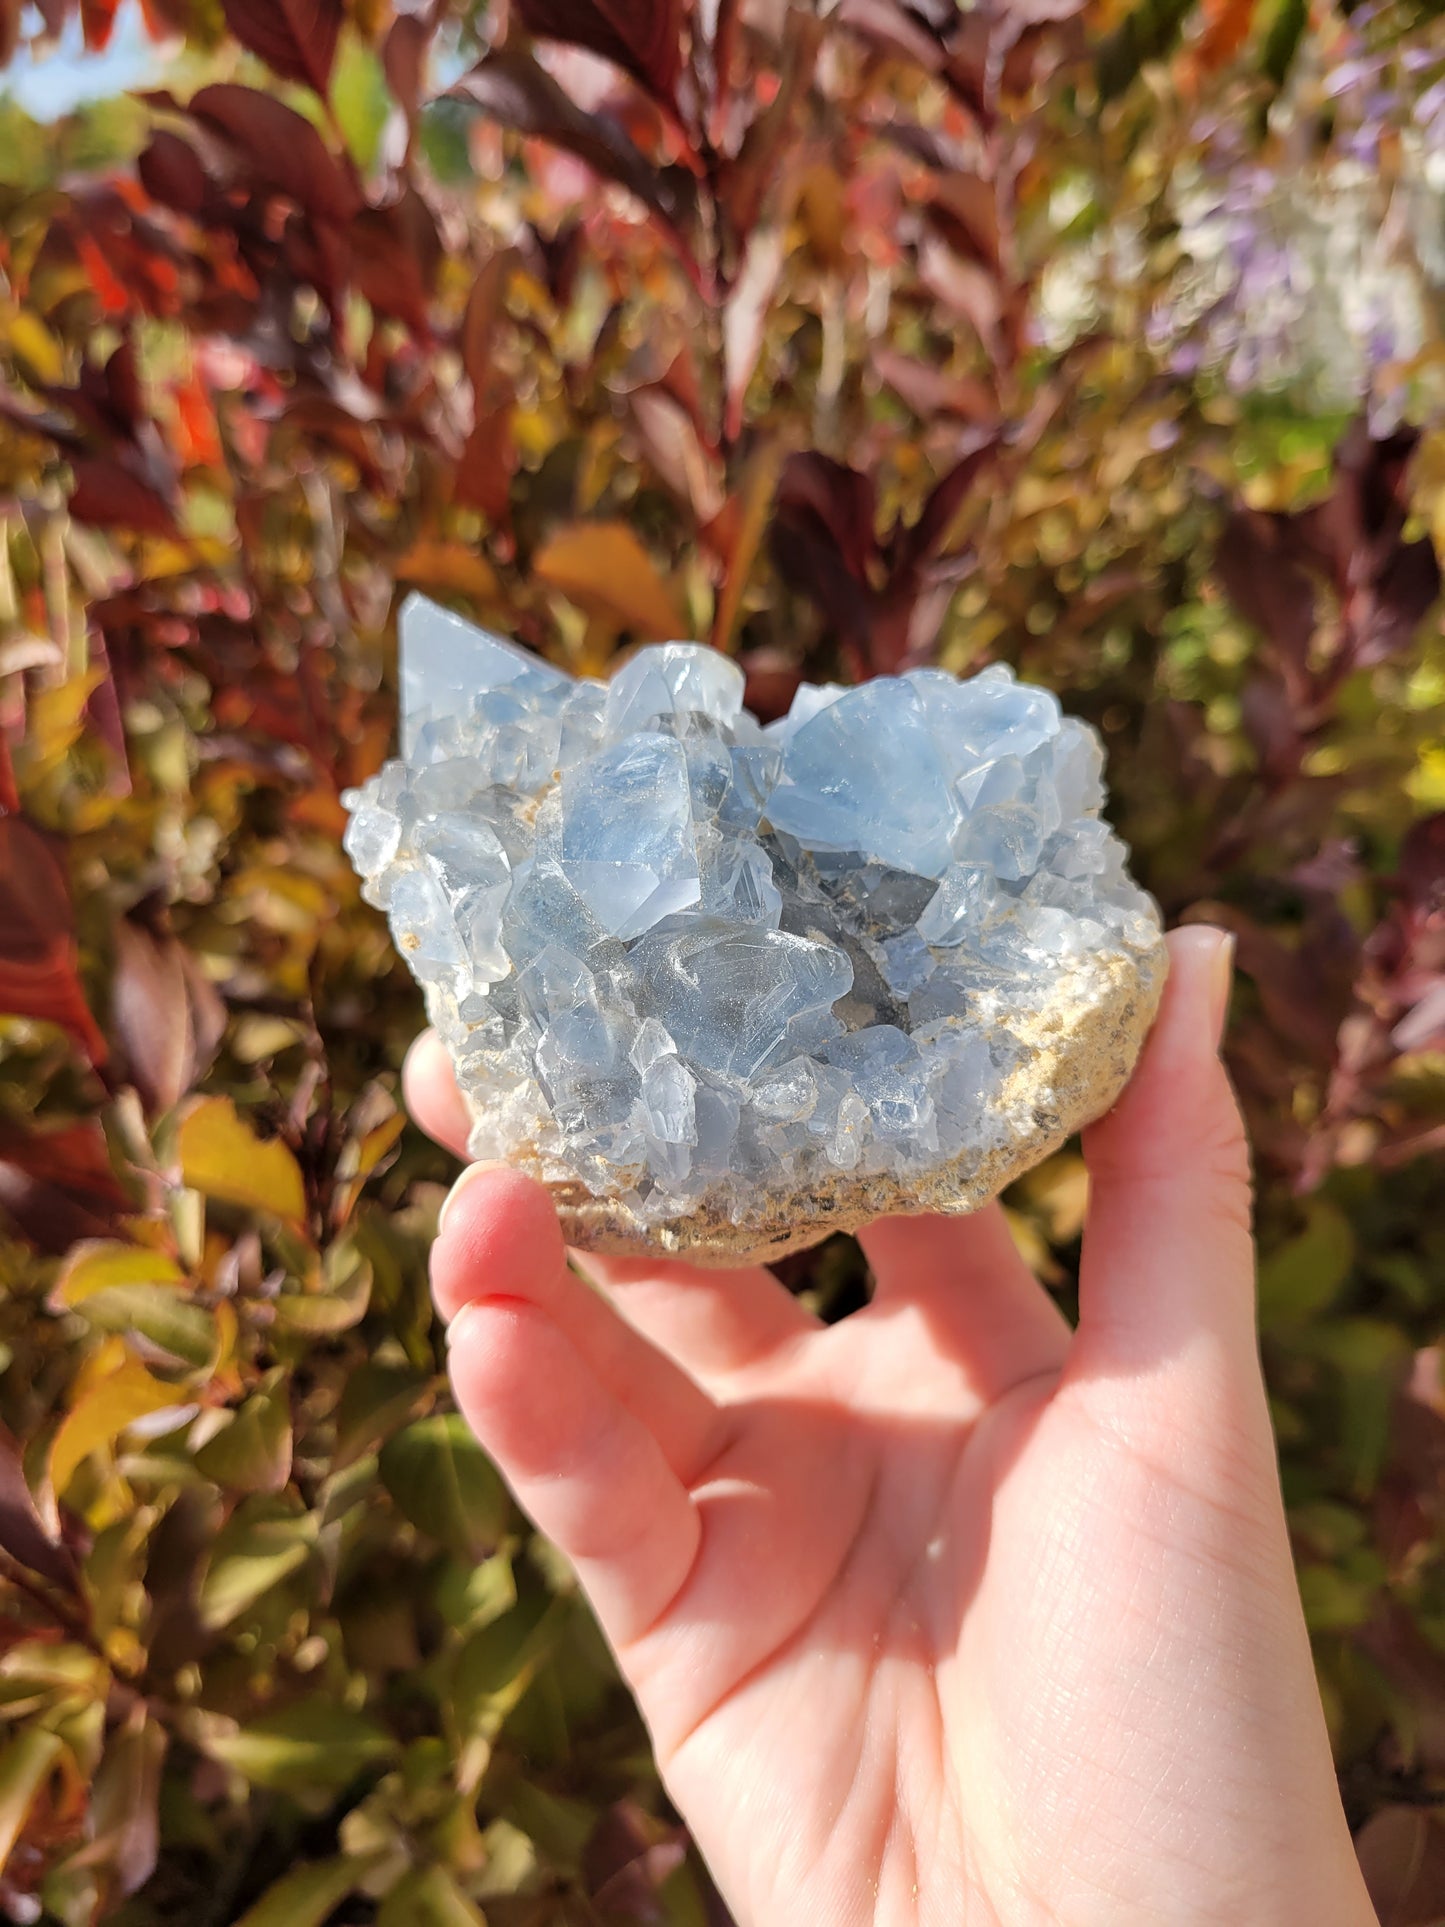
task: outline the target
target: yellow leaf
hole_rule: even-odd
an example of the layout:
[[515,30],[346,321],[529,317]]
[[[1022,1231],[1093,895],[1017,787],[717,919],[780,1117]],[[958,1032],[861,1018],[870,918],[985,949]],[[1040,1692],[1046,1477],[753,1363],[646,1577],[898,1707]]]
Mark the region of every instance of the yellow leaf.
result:
[[494,599],[500,594],[500,583],[487,560],[465,544],[422,536],[395,563],[395,573],[398,580],[433,589],[456,592],[483,601]]
[[78,1401],[61,1424],[50,1450],[50,1486],[57,1496],[63,1493],[78,1467],[98,1448],[112,1444],[137,1420],[182,1403],[177,1387],[158,1381],[139,1363],[126,1362]]
[[97,1239],[75,1245],[51,1293],[51,1304],[73,1306],[96,1293],[118,1286],[155,1284],[183,1285],[186,1274],[172,1258],[154,1249]]
[[30,1809],[58,1762],[63,1751],[61,1739],[53,1733],[32,1727],[23,1732],[8,1745],[0,1756],[0,1865],[5,1864],[21,1835]]
[[11,347],[32,373],[45,383],[60,383],[65,375],[64,353],[59,343],[39,317],[31,311],[22,309],[9,320],[5,329]]
[[66,759],[83,732],[86,705],[102,679],[101,671],[93,670],[69,678],[64,683],[35,692],[29,700],[23,762],[26,773],[32,782],[39,782]]
[[676,639],[686,634],[686,624],[671,589],[631,528],[624,522],[575,523],[557,531],[535,554],[533,573],[590,613],[604,614],[642,638],[652,640]]
[[186,1111],[179,1126],[177,1144],[183,1182],[205,1196],[261,1210],[298,1225],[304,1219],[306,1206],[302,1173],[288,1148],[278,1140],[263,1140],[255,1134],[228,1097],[208,1097],[197,1100]]
[[711,639],[715,647],[727,651],[731,649],[744,593],[766,528],[786,452],[778,440],[762,442],[749,461],[736,499],[740,510],[736,536],[729,556]]

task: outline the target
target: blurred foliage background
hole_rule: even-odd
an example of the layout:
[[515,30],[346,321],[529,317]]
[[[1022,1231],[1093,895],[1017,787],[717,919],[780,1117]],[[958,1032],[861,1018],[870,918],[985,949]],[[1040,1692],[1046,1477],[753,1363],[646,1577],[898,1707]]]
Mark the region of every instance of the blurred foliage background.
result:
[[[1349,1812],[1384,1919],[1445,1921],[1445,1214],[1445,675],[1436,555],[1445,545],[1445,39],[1415,0],[1022,0],[960,12],[950,0],[598,0],[0,0],[0,631],[0,1915],[19,1923],[290,1927],[727,1921],[650,1765],[644,1734],[564,1566],[527,1528],[450,1408],[424,1267],[450,1163],[402,1118],[396,1077],[420,1001],[340,852],[341,791],[378,766],[394,730],[395,604],[413,585],[590,674],[635,640],[700,635],[740,657],[762,714],[784,709],[799,678],[1008,660],[1104,731],[1118,823],[1170,919],[1215,918],[1240,938],[1229,1052],[1258,1157],[1262,1330],[1300,1575]],[[1038,1272],[1070,1302],[1086,1178],[1071,1149],[1015,1188],[1010,1220]],[[855,1246],[842,1239],[784,1269],[832,1317],[867,1289]],[[57,40],[72,80],[126,52],[130,94],[39,119]]]

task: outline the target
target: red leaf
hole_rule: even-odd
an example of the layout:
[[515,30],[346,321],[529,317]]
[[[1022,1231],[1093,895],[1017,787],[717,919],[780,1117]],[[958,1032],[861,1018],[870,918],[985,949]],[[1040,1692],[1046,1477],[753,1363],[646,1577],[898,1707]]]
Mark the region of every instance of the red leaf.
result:
[[460,458],[453,479],[453,500],[480,509],[493,524],[505,524],[509,521],[511,485],[517,461],[512,425],[512,404],[509,396],[479,417]]
[[353,280],[374,309],[400,319],[424,344],[431,341],[429,307],[443,250],[433,216],[419,193],[408,187],[400,199],[385,208],[366,208],[350,226]]
[[1370,1898],[1381,1920],[1393,1927],[1433,1927],[1445,1914],[1445,1830],[1436,1816],[1421,1808],[1399,1805],[1382,1807],[1372,1814],[1355,1837],[1355,1847]]
[[47,838],[17,815],[0,819],[0,898],[7,910],[0,932],[0,1011],[57,1023],[75,1038],[93,1065],[103,1064],[107,1055],[107,1046],[86,1004],[79,982],[72,910],[67,877]]
[[352,173],[328,150],[315,126],[279,101],[253,89],[230,83],[218,83],[198,90],[185,110],[202,124],[221,134],[242,154],[260,183],[286,196],[317,218],[346,224],[360,211],[363,200]]
[[986,469],[992,466],[1000,451],[997,438],[981,435],[968,437],[976,442],[934,486],[916,523],[897,531],[890,546],[893,552],[890,559],[896,569],[914,569],[935,551],[947,535],[954,517]]
[[152,39],[161,40],[172,36],[185,34],[193,24],[189,0],[141,0],[141,10],[146,31]]
[[925,423],[941,415],[954,415],[970,422],[996,423],[999,413],[998,399],[987,383],[972,375],[952,375],[904,354],[884,342],[874,348],[871,359],[873,371]]
[[1439,812],[1415,822],[1403,840],[1398,865],[1398,880],[1408,896],[1424,910],[1436,909],[1445,912],[1445,812]]
[[132,920],[122,920],[116,932],[116,967],[112,990],[112,1025],[131,1079],[150,1112],[170,1110],[187,1094],[214,1054],[225,1027],[225,1006],[186,950],[173,936],[153,934]]
[[208,186],[206,174],[193,148],[177,135],[165,130],[157,130],[136,164],[140,178],[153,200],[188,215],[199,215],[207,202]]
[[1225,527],[1215,562],[1224,588],[1240,613],[1263,632],[1288,663],[1305,663],[1316,622],[1316,588],[1302,561],[1304,546],[1293,518],[1248,509],[1235,512]]
[[20,805],[8,740],[2,728],[0,728],[0,814],[19,812]]
[[382,62],[389,90],[409,120],[414,119],[419,107],[427,53],[434,30],[425,20],[414,14],[401,14],[394,19],[385,37],[382,48]]
[[68,1592],[77,1589],[75,1565],[64,1545],[46,1529],[24,1474],[20,1446],[8,1430],[0,1424],[0,1549],[16,1562]]
[[44,1250],[59,1254],[81,1239],[111,1236],[117,1217],[129,1204],[111,1169],[105,1138],[98,1124],[92,1121],[41,1132],[0,1125],[0,1206],[31,1241]]
[[343,0],[221,0],[227,23],[238,40],[282,77],[308,84],[324,96],[328,91],[344,14]]
[[453,477],[453,500],[480,508],[493,522],[504,523],[509,516],[511,483],[515,467],[515,448],[512,433],[512,393],[494,365],[494,346],[498,322],[504,317],[506,290],[515,258],[511,249],[494,252],[480,270],[468,300],[458,344],[474,396],[474,424]]
[[673,104],[682,55],[681,34],[684,9],[681,0],[518,0],[518,11],[527,29],[533,34],[585,48],[612,61],[666,103]]
[[95,52],[102,51],[110,41],[118,8],[119,0],[81,0],[81,16],[85,46],[88,51]]
[[467,101],[512,130],[545,139],[578,157],[597,174],[626,188],[671,223],[674,211],[664,181],[615,121],[604,115],[586,113],[570,100],[556,81],[529,56],[513,51],[493,54],[468,72],[450,91],[453,97]]
[[165,499],[148,483],[117,459],[107,456],[80,456],[71,458],[76,483],[68,506],[74,519],[101,526],[119,526],[146,533],[168,536],[176,534],[175,519]]

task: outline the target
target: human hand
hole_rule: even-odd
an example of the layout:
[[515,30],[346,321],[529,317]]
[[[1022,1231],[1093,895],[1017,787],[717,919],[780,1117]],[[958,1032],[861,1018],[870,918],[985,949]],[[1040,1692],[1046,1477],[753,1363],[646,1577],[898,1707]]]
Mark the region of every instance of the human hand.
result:
[[[1084,1139],[1091,1180],[1076,1334],[1019,1259],[997,1205],[969,1217],[884,1219],[859,1234],[877,1283],[870,1306],[825,1329],[762,1268],[722,1272],[575,1255],[597,1292],[571,1271],[546,1191],[507,1169],[474,1167],[451,1194],[431,1264],[459,1406],[537,1524],[570,1557],[650,1728],[662,1777],[742,1927],[892,1927],[896,1923],[1349,1927],[1374,1920],[1341,1811],[1289,1551],[1255,1335],[1247,1159],[1238,1114],[1217,1054],[1230,970],[1226,939],[1200,927],[1175,933],[1165,1003],[1128,1091]],[[467,1120],[439,1044],[425,1037],[408,1063],[407,1096],[421,1123],[460,1152]]]

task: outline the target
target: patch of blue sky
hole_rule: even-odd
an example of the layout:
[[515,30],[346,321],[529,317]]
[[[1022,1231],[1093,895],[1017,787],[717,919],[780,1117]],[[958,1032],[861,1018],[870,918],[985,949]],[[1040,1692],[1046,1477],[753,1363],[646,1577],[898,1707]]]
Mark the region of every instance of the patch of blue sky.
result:
[[13,100],[35,120],[48,122],[61,118],[86,102],[109,99],[155,81],[160,56],[145,34],[140,6],[132,0],[119,9],[112,38],[102,53],[86,51],[78,18],[71,18],[59,39],[37,49],[32,43],[43,30],[37,10],[27,7],[22,26],[22,46],[0,78],[0,96]]

